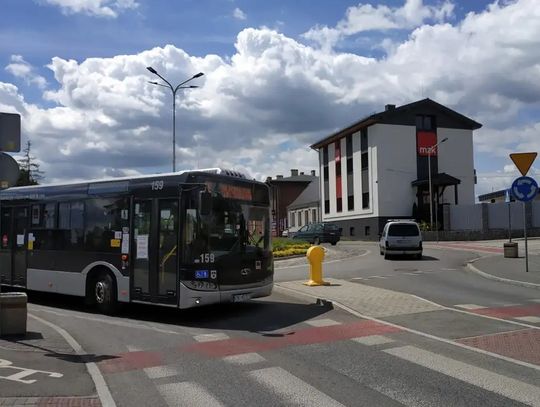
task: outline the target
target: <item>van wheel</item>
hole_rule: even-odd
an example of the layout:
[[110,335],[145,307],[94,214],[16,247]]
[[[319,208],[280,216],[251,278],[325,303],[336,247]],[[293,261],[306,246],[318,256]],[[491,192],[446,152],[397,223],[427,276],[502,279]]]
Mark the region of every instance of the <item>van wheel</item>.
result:
[[319,237],[315,237],[314,241],[314,245],[318,245],[320,244],[320,240]]
[[335,241],[331,242],[331,244],[332,246],[336,246],[337,245],[337,241]]
[[384,253],[382,249],[380,249],[380,254],[381,256],[385,254]]
[[390,256],[386,251],[384,254],[384,259],[387,260],[391,257]]
[[93,290],[94,296],[94,301],[99,311],[105,314],[109,314],[113,313],[116,309],[117,305],[117,297],[115,287],[115,283],[112,277],[107,272],[102,272],[95,281]]
[[418,260],[422,260],[423,256],[422,253],[418,253],[420,254],[416,254],[416,259]]

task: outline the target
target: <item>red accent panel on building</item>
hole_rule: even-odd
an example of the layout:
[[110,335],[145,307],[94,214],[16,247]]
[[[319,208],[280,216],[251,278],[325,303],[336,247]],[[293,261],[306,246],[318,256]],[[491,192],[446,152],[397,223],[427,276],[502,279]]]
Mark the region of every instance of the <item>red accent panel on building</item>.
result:
[[338,166],[341,167],[341,142],[340,140],[336,142],[335,143],[335,152],[336,174],[336,198],[342,198],[342,185],[341,170],[338,171]]
[[[437,136],[436,132],[430,131],[417,131],[417,152],[419,156],[428,156],[430,148],[437,143]],[[435,148],[430,156],[437,156],[438,148]]]

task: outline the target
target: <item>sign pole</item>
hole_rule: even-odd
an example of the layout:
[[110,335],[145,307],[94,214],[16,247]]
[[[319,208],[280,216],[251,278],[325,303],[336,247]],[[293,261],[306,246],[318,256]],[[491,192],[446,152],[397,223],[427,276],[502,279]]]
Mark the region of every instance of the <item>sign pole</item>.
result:
[[523,202],[523,212],[524,230],[525,250],[525,258],[526,272],[529,272],[528,255],[528,248],[527,231],[526,206],[526,202]]
[[509,238],[509,242],[512,242],[512,237],[511,220],[511,204],[512,203],[508,202],[508,226]]

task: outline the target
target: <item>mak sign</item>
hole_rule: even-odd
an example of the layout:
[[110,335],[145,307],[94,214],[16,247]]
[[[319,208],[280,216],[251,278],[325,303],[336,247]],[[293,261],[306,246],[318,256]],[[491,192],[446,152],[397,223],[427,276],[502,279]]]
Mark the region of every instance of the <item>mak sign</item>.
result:
[[430,155],[433,156],[437,156],[437,147],[431,151],[433,146],[437,144],[437,136],[435,132],[427,131],[417,131],[417,152],[419,156],[426,156]]

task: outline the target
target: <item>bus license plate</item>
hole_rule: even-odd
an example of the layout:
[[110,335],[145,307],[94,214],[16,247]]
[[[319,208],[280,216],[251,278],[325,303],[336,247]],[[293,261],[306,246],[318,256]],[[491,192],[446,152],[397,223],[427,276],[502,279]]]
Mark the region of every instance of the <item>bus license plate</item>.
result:
[[247,293],[243,294],[239,294],[233,295],[233,302],[242,302],[251,299],[251,294]]

